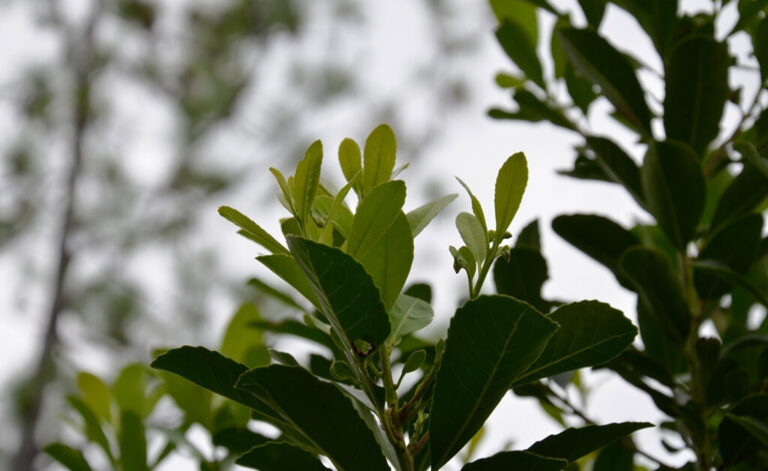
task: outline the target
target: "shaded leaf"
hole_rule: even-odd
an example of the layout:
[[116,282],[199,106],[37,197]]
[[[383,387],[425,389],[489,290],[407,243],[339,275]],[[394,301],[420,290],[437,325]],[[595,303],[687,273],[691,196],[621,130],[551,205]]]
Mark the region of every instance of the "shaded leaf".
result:
[[144,425],[140,417],[133,412],[124,410],[121,415],[120,420],[120,430],[118,436],[122,466],[122,471],[144,471],[148,470],[147,463],[147,444]]
[[45,447],[43,451],[56,461],[71,471],[92,471],[92,469],[86,460],[82,452],[78,450],[61,443],[53,443]]
[[543,89],[545,88],[541,64],[536,53],[536,42],[531,41],[531,37],[520,23],[504,19],[499,27],[496,31],[496,38],[509,58],[513,61],[528,78],[537,84]]
[[586,139],[588,145],[595,154],[595,159],[598,164],[609,177],[615,182],[624,186],[637,202],[643,205],[644,200],[640,177],[640,171],[637,165],[627,153],[612,140],[602,137],[591,136]]
[[271,441],[260,445],[253,448],[238,458],[235,462],[238,465],[263,471],[282,471],[290,469],[294,470],[319,471],[325,471],[329,470],[320,461],[317,457],[299,448],[292,445],[280,442]]
[[227,427],[215,432],[212,437],[212,443],[217,446],[221,446],[227,448],[232,454],[240,454],[245,452],[256,446],[264,444],[271,439],[263,435],[254,432],[245,427]]
[[560,458],[571,462],[614,442],[638,430],[654,426],[650,423],[628,422],[601,425],[588,425],[577,429],[571,428],[555,435],[550,436],[533,444],[527,451],[554,458]]
[[263,341],[262,333],[252,327],[257,322],[261,320],[261,316],[256,306],[252,303],[245,303],[238,310],[231,319],[222,339],[220,351],[225,356],[252,368],[269,364],[270,358],[267,348]]
[[507,295],[529,303],[541,312],[549,311],[549,303],[542,299],[541,294],[542,286],[548,277],[546,260],[537,249],[526,247],[514,247],[504,256],[497,259],[492,270],[497,293]]
[[462,467],[462,471],[487,471],[510,470],[543,471],[559,471],[565,469],[568,463],[566,460],[555,458],[541,456],[527,451],[504,451],[483,459],[477,460]]

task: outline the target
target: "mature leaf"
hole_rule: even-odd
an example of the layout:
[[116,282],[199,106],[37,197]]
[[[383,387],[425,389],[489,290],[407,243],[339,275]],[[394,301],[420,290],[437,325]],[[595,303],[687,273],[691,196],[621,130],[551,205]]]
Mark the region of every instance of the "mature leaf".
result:
[[701,277],[706,275],[708,278],[715,277],[733,287],[738,287],[745,291],[764,306],[768,307],[768,298],[764,292],[756,287],[748,278],[743,275],[720,263],[711,261],[696,261],[692,263],[696,276]]
[[677,22],[678,0],[612,0],[612,2],[629,12],[639,23],[651,38],[657,50],[662,58],[666,58],[674,42]]
[[656,250],[638,247],[627,251],[621,259],[620,267],[638,292],[639,300],[648,308],[649,312],[665,329],[667,335],[682,344],[687,337],[691,322],[691,315],[683,293],[683,288],[679,279],[673,272],[665,256]]
[[499,171],[496,180],[494,198],[496,221],[495,235],[497,243],[501,241],[503,236],[514,217],[520,205],[527,184],[528,176],[528,171],[526,159],[524,153],[518,152],[507,159]]
[[720,450],[725,466],[732,466],[737,463],[751,458],[761,450],[765,449],[765,445],[761,447],[759,439],[752,433],[754,423],[744,427],[743,421],[734,420],[734,416],[743,418],[748,417],[754,421],[758,421],[764,424],[768,421],[768,394],[756,394],[740,401],[732,408],[719,425],[718,434],[720,441]]
[[409,222],[402,211],[382,236],[360,261],[365,270],[369,274],[380,291],[384,308],[389,309],[398,297],[406,281],[412,265],[414,254],[414,244]]
[[760,21],[753,33],[753,38],[752,42],[754,50],[754,54],[758,61],[760,66],[761,76],[762,81],[765,82],[768,78],[768,22],[764,21]]
[[583,153],[579,153],[576,158],[573,165],[573,169],[561,169],[557,170],[558,174],[578,179],[601,181],[611,183],[615,183],[610,176],[606,174],[602,167],[598,164],[596,159],[590,158]]
[[432,303],[432,289],[430,285],[426,283],[412,283],[408,288],[404,290],[403,294],[417,298],[422,300],[428,303]]
[[317,457],[299,448],[289,444],[275,441],[271,441],[255,447],[250,450],[235,461],[236,464],[244,467],[256,469],[263,471],[305,470],[308,471],[327,471],[328,469],[321,463]]
[[161,370],[160,374],[164,381],[167,392],[179,408],[184,412],[186,419],[189,423],[198,423],[207,428],[211,427],[212,417],[212,395],[210,391],[199,386],[178,376]]
[[738,31],[746,29],[753,25],[754,23],[760,19],[760,14],[768,5],[768,0],[742,0],[738,2],[738,10],[739,14],[738,19],[732,30],[729,34],[729,36]]
[[302,368],[279,365],[272,365],[268,367],[251,370],[241,376],[237,384],[237,388],[248,392],[261,400],[295,428],[329,458],[339,470],[372,469],[389,470],[387,462],[371,432],[352,406],[348,399],[333,385],[319,380]]
[[[734,272],[737,276],[745,274],[754,262],[757,256],[760,245],[763,226],[763,217],[758,214],[751,214],[729,224],[718,231],[711,238],[701,249],[697,258],[701,261],[710,261]],[[714,299],[724,294],[730,290],[730,283],[724,283],[706,273],[696,270],[694,274],[694,280],[697,291],[703,299]]]
[[619,52],[595,31],[587,29],[564,28],[560,30],[560,37],[565,51],[570,61],[580,73],[591,80],[600,87],[603,93],[613,104],[621,115],[627,118],[642,134],[651,136],[650,121],[651,115],[644,97],[644,92],[638,81],[632,66],[624,55]]
[[118,436],[122,466],[122,470],[127,471],[147,471],[147,444],[144,425],[140,417],[133,412],[124,410],[121,415],[120,420],[120,430]]
[[43,451],[56,461],[71,471],[92,471],[92,469],[86,460],[82,452],[78,450],[61,443],[53,443],[45,447]]
[[252,278],[248,280],[247,285],[256,289],[257,290],[273,299],[278,301],[286,306],[293,308],[298,311],[304,311],[305,307],[301,305],[289,294],[279,289],[272,286],[258,278]]
[[587,138],[587,144],[595,154],[595,159],[598,164],[609,177],[615,182],[624,186],[637,202],[643,205],[644,200],[640,177],[640,171],[631,157],[613,141],[607,138],[592,136]]
[[222,446],[234,454],[240,454],[245,452],[256,446],[261,445],[271,440],[265,436],[254,432],[245,427],[226,427],[215,432],[212,437],[212,443],[217,446]]
[[527,0],[490,0],[490,5],[499,23],[510,21],[517,23],[525,32],[528,38],[529,43],[535,47],[538,41],[538,32],[537,9],[535,3]]
[[598,30],[603,18],[608,1],[606,0],[577,0],[582,9],[589,25],[596,30]]
[[761,157],[756,148],[751,142],[745,141],[739,141],[733,144],[734,149],[741,153],[744,161],[747,162],[766,177],[768,177],[768,159]]
[[594,464],[593,471],[635,471],[634,460],[634,451],[628,447],[621,444],[622,443],[618,441],[603,448],[600,452]]
[[101,379],[91,373],[82,372],[77,375],[77,385],[82,397],[83,401],[94,413],[98,417],[109,422],[111,419],[111,394],[108,387]]
[[649,211],[654,215],[658,224],[678,249],[684,249],[693,236],[703,211],[706,193],[704,176],[696,154],[685,144],[674,141],[658,142],[649,148],[641,172],[643,189]]
[[271,360],[261,332],[253,327],[253,324],[261,320],[261,315],[257,307],[252,303],[244,303],[231,319],[222,340],[220,351],[224,356],[230,358],[251,368],[268,365]]
[[619,261],[621,257],[629,248],[640,245],[640,241],[631,233],[610,219],[597,215],[578,214],[558,216],[553,220],[552,227],[557,234],[574,246],[611,270],[624,285],[626,281],[619,267]]
[[369,192],[359,205],[355,215],[353,225],[347,243],[347,253],[361,261],[384,235],[389,227],[393,224],[400,214],[405,200],[406,188],[402,181],[397,180],[381,184]]
[[338,335],[345,335],[350,343],[359,338],[375,346],[379,345],[388,337],[390,330],[389,320],[378,289],[371,278],[361,265],[350,256],[337,249],[296,237],[288,237],[288,245],[310,283],[318,299],[323,313]]
[[365,197],[376,186],[389,181],[392,175],[396,158],[396,140],[393,130],[386,124],[382,124],[377,127],[371,132],[366,141],[364,149],[364,161],[362,179],[362,184],[363,190]]
[[112,463],[114,459],[110,444],[98,418],[91,408],[81,399],[75,396],[68,396],[67,400],[72,408],[80,415],[83,420],[83,431],[88,440],[99,445]]
[[577,429],[571,428],[533,444],[527,451],[548,457],[564,459],[571,462],[614,442],[638,430],[654,426],[650,423],[628,422],[601,425],[588,425]]
[[306,223],[316,195],[319,183],[323,153],[321,141],[317,140],[307,150],[304,158],[297,164],[295,175],[294,202],[296,206],[297,216],[302,223]]
[[505,19],[501,23],[500,27],[496,31],[496,37],[505,52],[527,77],[544,89],[545,86],[541,64],[536,53],[536,42],[532,42],[530,36],[522,25],[516,21]]
[[508,254],[496,260],[493,270],[493,276],[497,293],[507,295],[529,303],[541,312],[549,311],[549,303],[542,299],[541,293],[542,287],[548,276],[546,260],[537,249],[526,247],[515,247],[510,249]]
[[298,321],[290,319],[285,319],[277,322],[271,321],[260,321],[253,324],[253,327],[263,330],[279,334],[288,335],[292,335],[304,339],[312,341],[333,351],[336,347],[329,335],[317,329]]
[[396,301],[389,312],[392,329],[390,336],[390,344],[395,345],[404,336],[417,331],[427,326],[432,321],[434,314],[431,306],[424,300],[405,294],[401,294]]
[[256,257],[256,259],[294,288],[316,307],[320,306],[319,302],[307,279],[295,259],[290,254],[275,254]]
[[462,212],[457,215],[456,222],[456,226],[462,239],[466,245],[472,252],[477,262],[482,263],[486,258],[488,246],[488,235],[478,220],[472,213]]
[[768,177],[757,168],[747,159],[740,174],[728,186],[719,201],[710,226],[712,231],[752,211],[768,197]]
[[518,106],[518,111],[507,111],[495,108],[489,110],[489,116],[495,119],[502,119],[521,120],[533,122],[545,121],[558,126],[571,130],[576,130],[575,126],[560,109],[555,108],[540,99],[532,93],[526,90],[520,89],[513,92],[513,98]]
[[590,105],[600,96],[595,90],[595,86],[592,81],[585,77],[570,63],[566,63],[565,67],[564,76],[565,81],[568,92],[574,103],[583,113],[587,117]]
[[281,253],[285,254],[289,251],[268,233],[249,218],[238,211],[232,208],[225,206],[219,207],[219,214],[226,219],[232,222],[242,229],[244,235],[258,243],[271,252],[277,254]]
[[414,238],[446,207],[459,195],[455,194],[448,194],[450,195],[443,196],[421,206],[407,213],[407,217],[411,228],[412,234]]
[[755,438],[762,443],[763,448],[764,447],[768,446],[768,425],[764,422],[753,417],[747,416],[742,416],[726,413],[727,417],[736,423],[742,428],[747,431]]
[[569,463],[565,460],[542,456],[526,451],[506,451],[495,454],[490,457],[474,461],[463,466],[461,471],[487,471],[510,470],[543,471],[559,471],[564,469]]
[[112,386],[112,394],[119,407],[123,411],[129,411],[133,412],[140,417],[144,417],[146,410],[145,398],[146,384],[146,373],[145,366],[136,362],[127,366],[122,370]]
[[516,386],[584,367],[602,364],[616,357],[630,345],[637,334],[637,328],[619,311],[606,304],[595,301],[583,301],[562,306],[547,316],[549,319],[558,323],[561,327],[551,338],[539,358],[522,374],[514,381]]
[[[361,152],[357,143],[353,140],[349,138],[345,138],[340,144],[338,152],[340,166],[347,182],[352,182],[353,178],[359,173],[362,173]],[[361,184],[359,180],[353,184],[356,193],[361,197]]]
[[514,381],[522,373],[535,361],[558,326],[534,310],[530,305],[505,296],[492,296],[481,296],[468,302],[458,309],[451,321],[442,363],[437,375],[429,426],[432,462],[433,469],[438,469],[462,448],[480,428]]
[[701,158],[710,142],[717,137],[721,117],[729,94],[728,77],[729,56],[726,44],[718,43],[715,39],[705,36],[693,36],[678,43],[670,56],[667,68],[664,108],[664,123],[667,139],[673,139],[688,143]]

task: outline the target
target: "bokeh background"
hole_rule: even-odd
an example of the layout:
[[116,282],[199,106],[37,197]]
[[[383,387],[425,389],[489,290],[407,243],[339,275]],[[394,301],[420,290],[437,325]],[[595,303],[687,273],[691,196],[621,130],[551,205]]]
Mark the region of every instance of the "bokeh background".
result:
[[[31,422],[41,443],[67,436],[63,399],[78,371],[85,370],[110,378],[128,361],[149,361],[152,348],[185,344],[216,345],[230,316],[243,300],[259,298],[244,282],[253,275],[280,284],[253,260],[260,248],[240,237],[215,211],[222,204],[236,207],[276,234],[282,212],[268,166],[290,171],[312,140],[323,139],[326,177],[341,183],[334,153],[344,136],[361,141],[378,123],[389,122],[398,136],[398,164],[407,163],[408,210],[445,193],[463,193],[453,177],[462,177],[485,204],[491,205],[496,171],[508,155],[524,150],[530,165],[529,187],[511,231],[515,232],[538,217],[550,274],[545,297],[565,300],[594,299],[606,301],[633,317],[635,300],[609,273],[554,236],[548,223],[559,213],[602,211],[623,224],[650,218],[634,209],[624,192],[605,184],[572,180],[555,172],[573,162],[575,138],[549,125],[492,120],[485,115],[489,107],[510,102],[507,93],[493,82],[496,72],[514,70],[493,36],[496,21],[487,3],[456,0],[323,1],[299,0],[0,0],[0,363],[0,466],[11,458]],[[470,204],[463,194],[416,241],[416,258],[410,280],[432,283],[437,317],[427,334],[441,337],[466,285],[462,275],[454,275],[448,245],[460,241],[452,220]],[[560,428],[532,401],[508,396],[494,414],[476,456],[488,455],[509,441],[523,447]],[[657,420],[661,417],[645,396],[606,374],[587,374],[587,411],[599,421]],[[620,48],[660,69],[639,26],[624,12],[610,4],[601,29]],[[638,150],[621,127],[605,117],[612,107],[602,98],[590,110],[591,122],[630,149]],[[685,463],[687,455],[668,456],[654,430],[638,434],[643,447],[673,463]],[[572,15],[575,25],[586,24],[574,0],[551,2]],[[681,8],[692,12],[714,8],[710,0],[682,0]],[[727,32],[736,18],[734,1],[716,27]],[[650,74],[639,77],[659,97],[664,96],[661,81]],[[167,462],[164,469],[193,469],[181,455]],[[759,84],[737,74],[730,81],[752,91]],[[747,53],[748,41],[735,34],[730,48]],[[540,16],[540,35],[548,35],[555,18]],[[283,349],[303,348],[302,344],[279,345]]]

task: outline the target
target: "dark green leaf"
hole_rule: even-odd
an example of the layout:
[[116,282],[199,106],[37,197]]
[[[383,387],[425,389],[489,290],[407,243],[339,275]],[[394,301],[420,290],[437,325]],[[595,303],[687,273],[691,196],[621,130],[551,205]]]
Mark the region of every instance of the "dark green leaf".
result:
[[406,192],[405,184],[400,180],[380,184],[369,192],[359,205],[355,215],[353,225],[347,243],[347,252],[358,260],[362,260],[366,256],[367,252],[373,248],[399,216],[405,200]]
[[561,327],[550,339],[541,355],[527,371],[516,379],[514,384],[519,385],[584,367],[602,364],[616,357],[630,345],[637,334],[637,328],[619,311],[606,304],[595,301],[583,301],[562,306],[547,316],[549,319],[558,323]]
[[459,195],[456,194],[451,194],[436,199],[417,208],[407,213],[408,221],[411,227],[412,234],[414,238],[446,207]]
[[232,454],[240,454],[245,452],[256,446],[266,443],[270,439],[263,435],[253,432],[247,428],[243,427],[227,427],[215,432],[212,437],[212,443],[217,446],[221,446],[227,448]]
[[93,471],[81,451],[60,443],[53,443],[45,447],[43,451],[56,461],[71,471]]
[[700,277],[705,275],[710,279],[714,277],[719,279],[731,286],[743,289],[764,306],[768,307],[768,298],[766,294],[753,285],[751,281],[740,273],[736,272],[727,266],[717,262],[707,261],[696,261],[691,265],[694,267],[696,275]]
[[288,250],[268,233],[249,218],[238,211],[232,208],[225,206],[219,207],[219,214],[226,219],[232,222],[236,225],[241,228],[245,235],[249,238],[255,241],[271,252],[276,254],[283,253],[288,253]]
[[541,64],[536,53],[536,43],[531,41],[531,37],[520,23],[504,19],[501,23],[500,27],[496,30],[496,37],[505,52],[509,57],[529,79],[533,81],[543,89],[545,88]]
[[738,20],[729,34],[729,36],[738,31],[746,29],[752,26],[757,21],[760,19],[760,14],[768,5],[768,0],[740,0],[738,3],[738,11],[739,13]]
[[538,219],[534,219],[519,232],[515,243],[515,247],[526,247],[540,250],[541,246],[539,224]]
[[[398,297],[406,281],[412,265],[414,253],[414,244],[409,222],[402,210],[395,220],[382,236],[360,261],[365,270],[372,278],[375,285],[379,288],[383,304],[386,309],[390,308]],[[376,191],[385,185],[382,185],[373,190]]]
[[642,134],[651,135],[650,123],[651,115],[644,97],[644,93],[638,81],[632,66],[624,55],[619,52],[603,38],[594,31],[586,29],[582,30],[571,28],[560,29],[560,37],[565,51],[570,61],[580,73],[591,80],[601,88],[602,92],[613,104],[619,113],[629,119]]
[[609,177],[615,182],[624,186],[637,202],[642,205],[644,200],[640,177],[640,172],[635,162],[616,143],[609,139],[602,137],[598,137],[593,136],[587,138],[587,144],[595,154],[595,159],[598,164]]
[[388,465],[373,435],[345,396],[333,385],[319,380],[302,368],[272,365],[268,367],[251,370],[241,376],[237,384],[237,388],[248,392],[266,404],[302,434],[333,462],[337,469],[342,470],[368,469],[373,470],[389,470]]
[[622,445],[619,440],[603,448],[600,452],[594,464],[593,471],[635,471],[634,460],[634,452],[627,446]]
[[566,460],[541,456],[525,451],[506,451],[498,453],[487,458],[482,459],[469,463],[462,467],[462,471],[489,471],[510,470],[543,471],[559,471],[565,469],[568,463]]
[[768,78],[768,23],[763,17],[763,20],[759,22],[753,34],[753,38],[752,42],[754,50],[754,54],[758,61],[760,66],[761,75],[761,79],[764,83]]
[[523,153],[518,152],[507,159],[499,171],[497,177],[495,185],[494,202],[496,219],[495,238],[497,243],[501,241],[504,234],[507,230],[514,217],[517,212],[527,185],[528,177],[528,170],[526,158]]
[[710,230],[714,231],[725,224],[752,211],[768,197],[768,177],[748,161],[745,161],[741,173],[732,181],[723,194],[718,204],[713,217]]
[[362,173],[362,185],[364,194],[366,197],[372,189],[378,185],[388,182],[391,178],[395,163],[396,157],[396,140],[393,130],[386,124],[382,124],[377,127],[371,132],[366,141],[364,149],[364,163]]
[[513,247],[506,256],[497,259],[492,270],[497,293],[507,295],[528,302],[541,312],[549,311],[549,303],[543,300],[541,296],[541,289],[548,277],[546,261],[537,249],[526,247]]
[[527,304],[505,296],[480,296],[458,309],[451,321],[441,366],[437,375],[429,427],[433,468],[438,469],[462,448],[480,428],[515,379],[535,361],[558,326],[544,317]]
[[527,35],[529,43],[535,47],[538,41],[538,26],[536,6],[533,2],[526,0],[490,0],[490,5],[497,19],[500,24],[506,21],[514,22],[520,26]]
[[403,294],[417,298],[430,304],[432,300],[432,289],[430,285],[426,283],[414,283],[407,288],[403,293]]
[[768,420],[768,394],[756,394],[741,401],[734,406],[719,425],[718,434],[720,438],[720,451],[723,457],[724,465],[729,466],[751,458],[760,451],[765,449],[749,430],[737,421],[733,420],[732,416],[745,417],[764,423]]
[[144,425],[140,417],[136,414],[130,411],[123,411],[120,418],[120,431],[118,435],[122,466],[122,470],[127,471],[147,471],[147,444]]
[[747,416],[742,416],[726,413],[726,416],[731,420],[738,424],[742,428],[748,431],[753,437],[760,441],[763,447],[768,447],[768,425],[764,422],[753,417]]
[[598,30],[603,18],[607,4],[607,0],[577,0],[582,9],[589,25],[596,30]]
[[645,304],[653,317],[664,327],[667,334],[678,342],[682,344],[687,338],[691,322],[691,315],[683,291],[680,280],[673,271],[665,256],[656,250],[638,247],[631,249],[625,253],[620,262],[621,269],[634,286],[638,293],[640,301]]
[[761,172],[765,177],[768,177],[768,159],[761,157],[753,144],[747,141],[739,141],[733,144],[734,149],[742,154],[742,159],[757,170]]
[[677,248],[683,250],[694,235],[698,223],[703,212],[706,193],[704,176],[696,154],[685,144],[675,141],[657,142],[648,149],[641,172],[643,190],[649,211],[653,214],[657,222]]
[[624,422],[601,425],[588,425],[577,429],[571,428],[533,444],[527,451],[544,456],[564,459],[571,462],[600,449],[638,430],[654,426],[650,423]]
[[718,135],[720,122],[729,93],[728,82],[728,73],[729,57],[726,45],[706,36],[694,36],[680,42],[673,50],[667,67],[664,109],[664,124],[667,138],[681,141],[690,145],[697,154],[702,158],[709,143]]
[[575,125],[564,115],[562,110],[555,108],[539,99],[536,95],[526,90],[518,90],[514,92],[513,97],[518,106],[518,111],[512,112],[496,109],[491,109],[488,114],[495,119],[502,119],[521,120],[533,122],[546,121],[569,130],[576,130]]
[[297,447],[285,443],[272,441],[265,443],[251,449],[246,453],[238,458],[235,463],[241,466],[266,471],[302,470],[311,471],[327,471],[328,469],[321,463],[317,457]]
[[678,0],[612,0],[612,2],[629,12],[640,24],[643,29],[648,33],[661,57],[665,58],[668,54],[675,39],[676,26],[677,22]]
[[573,65],[568,62],[565,66],[564,77],[568,92],[574,103],[582,112],[587,117],[590,105],[600,96],[595,90],[595,85],[587,78],[577,71]]
[[319,301],[322,311],[338,335],[345,335],[350,343],[355,340],[361,339],[375,346],[379,345],[389,336],[390,328],[388,316],[380,297],[379,290],[361,265],[348,255],[337,249],[296,237],[288,237],[288,245],[310,283]]

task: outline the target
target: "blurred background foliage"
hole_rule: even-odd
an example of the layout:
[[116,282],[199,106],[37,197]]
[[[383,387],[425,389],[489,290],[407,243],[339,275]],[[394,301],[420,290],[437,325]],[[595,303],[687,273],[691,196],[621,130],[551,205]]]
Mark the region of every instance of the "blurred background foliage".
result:
[[[474,52],[477,43],[469,30],[452,27],[467,8],[449,0],[432,0],[420,4],[426,24],[419,59],[374,81],[358,71],[368,66],[375,47],[365,35],[376,6],[345,0],[324,2],[274,0],[184,1],[115,0],[70,2],[6,0],[0,4],[0,15],[25,26],[8,47],[19,63],[7,63],[0,82],[0,156],[0,258],[11,312],[3,317],[9,323],[34,321],[34,342],[11,369],[15,378],[1,389],[2,418],[12,424],[0,438],[0,460],[14,460],[11,470],[29,469],[39,446],[59,434],[60,409],[78,369],[107,370],[109,381],[117,376],[118,365],[147,360],[150,346],[211,341],[211,308],[259,297],[258,290],[244,291],[240,274],[228,271],[210,229],[216,206],[244,194],[261,210],[273,188],[253,178],[252,169],[262,170],[266,163],[291,166],[311,140],[332,125],[359,132],[385,120],[398,129],[399,149],[412,160],[439,137],[439,119],[462,109],[470,92],[457,63]],[[399,106],[401,102],[421,103],[418,112]],[[478,5],[478,18],[488,13]]]

